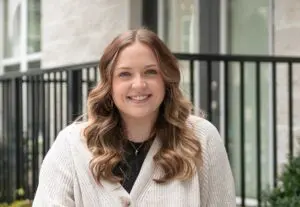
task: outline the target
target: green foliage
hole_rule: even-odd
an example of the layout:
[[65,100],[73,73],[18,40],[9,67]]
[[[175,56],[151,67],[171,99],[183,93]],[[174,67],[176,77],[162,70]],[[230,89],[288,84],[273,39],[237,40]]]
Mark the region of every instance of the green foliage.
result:
[[[0,207],[31,207],[32,205],[30,200],[24,199],[19,199],[21,200],[16,200],[10,204],[6,203],[0,203]],[[24,189],[20,188],[15,191],[15,195],[22,198],[25,194]]]
[[272,191],[268,192],[264,195],[265,199],[265,202],[269,204],[266,206],[275,207],[300,207],[300,156],[297,157],[291,158],[290,158],[288,163],[285,166],[282,174],[279,178],[279,182],[278,187],[274,188]]
[[13,203],[9,204],[6,203],[0,204],[0,207],[30,207],[32,206],[30,201],[28,200],[20,200],[18,201],[14,201]]

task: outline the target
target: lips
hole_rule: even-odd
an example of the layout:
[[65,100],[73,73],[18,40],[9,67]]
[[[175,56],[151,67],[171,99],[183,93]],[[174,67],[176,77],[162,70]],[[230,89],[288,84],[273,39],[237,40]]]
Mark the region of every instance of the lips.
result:
[[126,97],[130,100],[138,103],[147,101],[151,96],[151,94],[147,95],[143,95],[131,96]]

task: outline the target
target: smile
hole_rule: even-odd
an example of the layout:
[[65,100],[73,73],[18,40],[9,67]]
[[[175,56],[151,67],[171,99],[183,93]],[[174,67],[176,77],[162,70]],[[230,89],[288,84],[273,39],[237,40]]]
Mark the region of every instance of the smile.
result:
[[130,99],[130,100],[138,103],[147,101],[151,96],[152,95],[140,95],[138,96],[129,96],[126,98]]

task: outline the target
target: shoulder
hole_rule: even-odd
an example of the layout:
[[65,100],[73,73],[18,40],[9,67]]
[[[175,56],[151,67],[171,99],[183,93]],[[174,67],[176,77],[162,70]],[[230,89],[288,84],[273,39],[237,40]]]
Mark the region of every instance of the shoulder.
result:
[[70,154],[73,150],[74,149],[79,147],[77,146],[83,145],[84,140],[82,134],[82,132],[86,125],[87,124],[82,122],[80,123],[75,122],[63,128],[57,135],[54,141],[51,145],[50,149],[49,149],[45,158],[50,157],[56,158],[56,157],[64,155]]
[[82,133],[83,135],[83,131],[87,125],[87,122],[74,122],[64,128],[58,133],[57,137],[57,141],[60,141],[58,140],[62,139],[66,142],[71,143],[75,143],[73,142],[79,141],[83,138]]
[[65,163],[65,166],[71,166],[73,161],[74,156],[72,155],[79,154],[74,152],[85,151],[83,137],[82,139],[81,132],[85,127],[85,123],[72,123],[61,130],[57,135],[54,142],[52,144],[43,160],[43,169],[45,169],[54,165],[58,165],[58,163]]
[[205,119],[204,118],[193,115],[190,115],[188,119],[188,123],[192,128],[194,131],[198,139],[200,139],[200,141],[207,141],[207,139],[220,139],[220,135],[217,129],[212,123]]
[[225,150],[223,139],[222,139],[218,130],[212,123],[205,119],[197,116],[192,115],[188,118],[188,122],[194,131],[195,134],[201,145],[203,157],[209,159],[210,156],[216,156],[220,153],[221,154],[223,154]]

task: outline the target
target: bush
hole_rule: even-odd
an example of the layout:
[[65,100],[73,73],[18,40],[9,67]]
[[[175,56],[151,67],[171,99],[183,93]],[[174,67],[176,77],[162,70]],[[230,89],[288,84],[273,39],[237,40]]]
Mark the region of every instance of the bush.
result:
[[275,207],[300,207],[300,156],[292,158],[289,158],[289,162],[284,166],[284,169],[282,174],[279,178],[278,187],[275,188],[264,196],[265,197],[265,201],[268,205],[266,206]]
[[17,201],[14,201],[14,202],[10,204],[4,203],[5,204],[0,204],[0,207],[30,207],[32,206],[30,201],[28,200],[21,200]]
[[[0,203],[0,207],[31,207],[32,205],[31,201],[26,199],[18,199],[20,200],[16,200],[10,204],[6,203]],[[23,197],[25,193],[23,189],[22,188],[15,190],[15,195],[20,198],[24,198]]]

